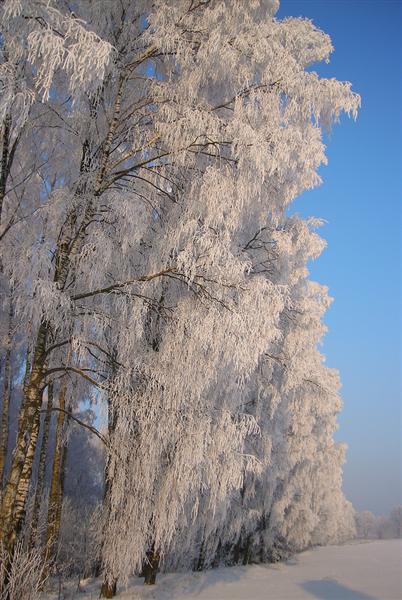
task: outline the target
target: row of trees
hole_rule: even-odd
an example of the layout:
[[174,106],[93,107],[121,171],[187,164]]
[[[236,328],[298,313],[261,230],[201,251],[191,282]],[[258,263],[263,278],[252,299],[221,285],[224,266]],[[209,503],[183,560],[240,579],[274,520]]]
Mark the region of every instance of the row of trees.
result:
[[[5,573],[10,573],[18,544],[39,549],[45,565],[58,565],[68,549],[70,565],[86,562],[104,578],[103,597],[111,597],[132,572],[141,572],[151,584],[158,568],[204,568],[222,562],[274,560],[293,550],[346,537],[353,532],[353,511],[341,493],[341,469],[344,451],[332,439],[340,406],[337,373],[327,368],[317,346],[326,330],[321,319],[330,302],[325,288],[308,280],[307,262],[319,255],[325,245],[315,231],[320,221],[289,216],[286,208],[297,195],[321,182],[316,169],[326,161],[322,135],[344,111],[355,116],[360,101],[347,84],[320,78],[306,67],[330,56],[331,39],[304,19],[275,20],[277,1],[159,0],[78,0],[5,0],[1,6],[1,153],[0,186],[3,380],[0,458],[0,542],[7,557]],[[89,525],[79,550],[64,526],[85,515]]]
[[358,538],[367,539],[383,539],[402,538],[402,506],[395,506],[390,512],[389,516],[375,516],[371,511],[364,511],[356,513],[355,517],[356,525],[356,533]]

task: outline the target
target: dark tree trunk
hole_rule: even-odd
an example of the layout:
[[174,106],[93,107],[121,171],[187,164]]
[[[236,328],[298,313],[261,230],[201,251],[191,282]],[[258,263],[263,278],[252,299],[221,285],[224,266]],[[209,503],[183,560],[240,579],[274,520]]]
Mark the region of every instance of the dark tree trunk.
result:
[[260,561],[261,563],[265,562],[266,558],[266,551],[264,541],[264,531],[265,533],[267,527],[266,516],[265,511],[262,516],[261,522],[260,535],[260,549],[259,553],[260,557]]
[[[103,539],[102,542],[101,554],[99,564],[99,572],[104,571],[104,579],[101,590],[100,597],[103,598],[111,598],[115,596],[117,587],[117,578],[111,576],[104,567],[103,562],[103,556],[105,552],[105,548],[107,544],[107,540]],[[112,481],[109,479],[108,475],[110,468],[110,455],[108,455],[105,471],[105,483],[103,505],[109,516],[110,513],[110,501]],[[116,421],[115,414],[112,410],[112,404],[110,396],[108,399],[108,429],[109,441],[116,427]],[[114,373],[116,369],[116,364],[114,362],[111,367]],[[116,351],[114,350],[112,354],[114,359],[117,360]]]
[[197,562],[195,566],[195,571],[201,571],[204,569],[205,555],[205,532],[204,532],[201,544]]
[[7,180],[10,168],[9,154],[10,150],[11,115],[7,113],[4,120],[3,124],[2,133],[2,147],[0,169],[0,223],[1,221],[3,204],[6,193]]
[[105,580],[102,584],[100,595],[100,598],[105,598],[109,599],[114,597],[116,595],[117,589],[117,580],[113,580],[112,582]]
[[13,306],[12,297],[10,297],[9,316],[7,338],[7,345],[5,358],[3,395],[0,433],[0,495],[3,488],[3,482],[7,453],[9,434],[9,419],[10,403],[12,383],[11,364],[12,330]]
[[215,553],[215,555],[212,563],[212,567],[214,568],[218,568],[220,564],[221,559],[222,545],[221,541],[220,539]]
[[61,510],[63,491],[64,478],[63,473],[63,457],[65,450],[63,443],[64,425],[66,416],[64,411],[66,407],[66,386],[63,385],[59,394],[59,407],[61,410],[58,414],[56,428],[56,436],[52,472],[48,511],[46,543],[46,561],[50,561],[55,557],[60,528]]
[[242,552],[242,532],[241,532],[237,541],[233,548],[233,561],[235,565],[239,564]]
[[251,535],[248,535],[246,539],[245,548],[244,546],[243,555],[243,565],[246,565],[250,563],[252,557],[251,548]]
[[146,561],[143,569],[144,581],[144,585],[153,585],[155,584],[159,566],[159,553],[152,549],[147,554]]
[[46,463],[50,425],[53,405],[53,383],[49,383],[47,391],[47,405],[45,418],[43,424],[43,433],[41,443],[39,460],[37,486],[36,486],[32,516],[31,526],[30,545],[34,546],[36,541],[39,517],[40,506],[42,499],[45,481]]

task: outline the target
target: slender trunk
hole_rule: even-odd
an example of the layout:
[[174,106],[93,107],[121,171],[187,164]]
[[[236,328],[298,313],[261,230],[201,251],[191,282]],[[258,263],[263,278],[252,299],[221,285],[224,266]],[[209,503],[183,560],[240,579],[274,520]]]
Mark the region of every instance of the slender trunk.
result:
[[[116,595],[117,585],[117,578],[108,573],[103,564],[104,562],[104,557],[105,549],[107,546],[107,541],[104,537],[102,541],[101,556],[100,565],[101,563],[101,568],[104,572],[100,596],[102,598],[112,598]],[[112,483],[108,476],[110,469],[110,464],[111,458],[109,453],[107,460],[105,471],[105,485],[103,502],[104,508],[109,516],[110,510],[110,500]],[[116,425],[116,420],[111,408],[111,401],[108,397],[108,428],[109,440],[110,440]]]
[[160,558],[159,553],[155,550],[154,545],[151,550],[147,553],[146,562],[143,569],[144,578],[144,585],[154,585],[156,581],[156,577],[158,572]]
[[[63,468],[65,463],[65,454],[63,444],[64,425],[66,417],[65,413],[60,411],[57,418],[55,446],[49,499],[47,525],[46,544],[45,557],[47,562],[53,560],[56,554],[56,549],[60,528],[61,510],[64,482]],[[59,408],[65,411],[66,407],[66,387],[64,384],[59,393]]]
[[[100,556],[100,572],[103,572],[103,581],[101,589],[100,598],[113,598],[116,594],[118,578],[110,572],[109,573],[104,559],[107,546],[107,540],[104,534],[102,541]],[[108,518],[111,510],[111,501],[112,481],[109,477],[111,465],[111,456],[109,452],[107,459],[105,470],[105,482],[103,506]],[[108,398],[108,433],[109,441],[111,440],[117,424],[116,413],[113,409],[111,395]],[[114,346],[111,353],[112,357],[111,368],[113,378],[117,371],[117,351]]]
[[218,568],[220,564],[221,560],[222,544],[221,539],[219,539],[218,545],[215,553],[214,558],[212,562],[212,568]]
[[[102,598],[112,598],[116,595],[117,585],[117,578],[111,575],[107,571],[103,564],[104,562],[104,556],[107,546],[107,540],[103,536],[100,563],[100,567],[99,571],[103,571],[103,581],[100,596]],[[108,457],[106,468],[105,488],[103,501],[104,507],[108,514],[110,513],[111,482],[108,477],[108,474],[110,466],[110,457]],[[109,419],[109,434],[111,433],[112,427]]]
[[244,566],[249,564],[251,560],[252,556],[251,535],[248,535],[246,538],[245,547],[243,553],[243,561],[242,561]]
[[[151,544],[151,549],[147,552],[145,562],[143,566],[142,573],[144,577],[144,585],[155,585],[157,575],[159,568],[160,556],[158,551],[156,548],[154,543]],[[151,346],[155,352],[159,352],[161,338],[160,325],[161,309],[158,312],[153,331],[151,325],[150,328]],[[205,551],[205,529],[201,546],[197,569],[203,564]],[[163,286],[159,302],[159,306],[162,306],[165,294],[165,290]]]
[[[56,507],[55,508],[55,516],[54,537],[56,542],[58,542],[60,536],[61,526],[62,511],[64,495],[65,484],[66,468],[68,453],[69,446],[67,440],[62,447],[62,453],[60,470],[59,487],[59,494]],[[67,422],[69,420],[67,416]]]
[[97,177],[95,195],[98,196],[102,193],[102,185],[105,178],[107,168],[112,148],[113,141],[119,122],[121,111],[121,106],[126,79],[126,75],[120,73],[117,86],[117,90],[114,103],[113,111],[113,115],[105,141],[103,146],[99,172]]
[[19,412],[18,419],[18,432],[23,426],[23,422],[26,415],[26,405],[25,400],[27,397],[27,393],[31,375],[31,353],[28,345],[27,349],[25,361],[25,370],[22,391],[22,400]]
[[117,589],[117,581],[118,580],[114,579],[110,582],[108,582],[110,581],[105,579],[102,584],[101,588],[100,597],[108,599],[112,598],[116,595]]
[[1,223],[3,204],[6,192],[7,179],[9,171],[9,161],[10,139],[11,121],[11,117],[9,113],[5,117],[3,124],[2,147],[0,170],[0,223]]
[[204,528],[203,535],[200,547],[200,549],[196,565],[195,566],[195,571],[202,571],[204,567],[205,557],[205,545],[206,541],[205,538],[206,528]]
[[43,433],[41,443],[38,470],[38,475],[32,514],[30,541],[30,546],[34,546],[37,540],[40,505],[42,500],[45,480],[46,463],[50,425],[53,405],[53,383],[49,383],[47,390],[47,406],[45,418],[43,424]]
[[235,565],[239,564],[240,560],[242,544],[242,541],[241,532],[236,543],[233,548],[233,562]]
[[[25,370],[23,384],[23,397],[25,396],[30,378],[31,370],[31,354],[29,346],[27,348],[25,362]],[[29,331],[28,336],[32,335],[31,334],[31,331]]]
[[265,530],[266,532],[267,525],[266,520],[266,516],[265,512],[263,512],[261,520],[260,537],[260,549],[259,553],[260,561],[261,563],[265,562],[265,552],[264,535]]
[[9,431],[9,414],[11,391],[12,382],[11,371],[11,358],[12,336],[12,328],[13,308],[12,297],[10,297],[9,314],[7,341],[7,346],[5,358],[4,377],[4,381],[0,435],[0,495],[3,488],[3,484],[5,465],[7,454]]

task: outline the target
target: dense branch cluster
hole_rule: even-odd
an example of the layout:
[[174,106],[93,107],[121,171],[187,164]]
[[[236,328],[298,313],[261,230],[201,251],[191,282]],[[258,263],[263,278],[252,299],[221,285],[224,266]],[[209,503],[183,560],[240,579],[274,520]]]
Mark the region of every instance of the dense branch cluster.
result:
[[[315,231],[321,222],[288,215],[287,207],[298,194],[319,184],[318,166],[326,162],[322,135],[344,112],[356,116],[359,100],[346,83],[320,78],[308,65],[327,59],[332,49],[329,37],[304,18],[276,20],[277,1],[203,0],[78,0],[6,0],[1,7],[1,144],[0,203],[2,344],[4,351],[0,470],[1,504],[0,540],[11,561],[22,536],[30,547],[43,547],[44,560],[53,566],[69,559],[71,569],[93,556],[92,570],[104,573],[104,596],[112,595],[117,581],[142,570],[151,581],[157,568],[204,568],[221,563],[275,560],[290,551],[347,537],[353,530],[353,512],[340,491],[344,449],[332,442],[340,404],[337,373],[327,368],[317,346],[326,330],[321,317],[330,303],[326,288],[308,280],[307,262],[319,256],[325,244]],[[65,526],[92,510],[86,541],[76,548]]]

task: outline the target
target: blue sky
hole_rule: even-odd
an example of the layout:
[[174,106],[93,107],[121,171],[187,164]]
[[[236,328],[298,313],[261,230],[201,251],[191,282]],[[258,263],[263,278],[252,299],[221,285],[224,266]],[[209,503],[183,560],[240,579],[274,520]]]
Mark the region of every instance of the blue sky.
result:
[[393,505],[402,504],[401,491],[401,263],[401,183],[402,99],[401,88],[402,46],[401,41],[402,3],[396,0],[282,0],[277,17],[302,16],[312,19],[315,24],[331,36],[335,50],[329,63],[313,67],[320,75],[353,82],[353,89],[362,96],[362,105],[357,122],[344,118],[334,129],[328,142],[329,165],[320,171],[324,181],[321,187],[303,194],[293,205],[298,214],[322,217],[328,222],[320,231],[329,244],[322,256],[310,266],[312,278],[329,286],[334,302],[325,319],[329,329],[324,345],[328,366],[339,368],[343,384],[342,393],[344,405],[336,438],[346,442],[349,447],[344,473],[344,491],[358,510],[368,509],[377,514],[387,513]]

